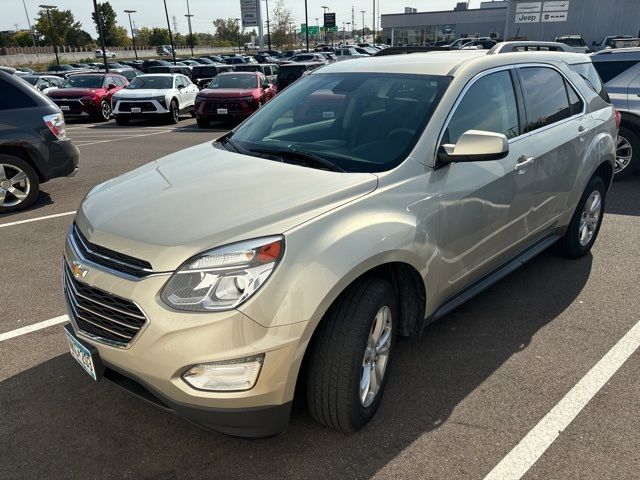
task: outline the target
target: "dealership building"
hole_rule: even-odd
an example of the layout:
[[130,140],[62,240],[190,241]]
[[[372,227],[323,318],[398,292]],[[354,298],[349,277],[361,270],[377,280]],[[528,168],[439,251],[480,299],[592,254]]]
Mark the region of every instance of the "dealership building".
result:
[[414,8],[406,7],[404,13],[382,15],[381,20],[383,42],[394,45],[422,45],[428,43],[451,41],[457,38],[471,36],[481,36],[503,39],[515,37],[525,37],[530,40],[552,41],[556,37],[562,35],[582,35],[589,45],[594,41],[600,41],[607,35],[627,35],[638,36],[640,32],[640,0],[544,0],[540,1],[520,0],[497,0],[495,1],[482,1],[479,8],[468,8],[468,2],[460,2],[455,9],[446,11],[418,12]]

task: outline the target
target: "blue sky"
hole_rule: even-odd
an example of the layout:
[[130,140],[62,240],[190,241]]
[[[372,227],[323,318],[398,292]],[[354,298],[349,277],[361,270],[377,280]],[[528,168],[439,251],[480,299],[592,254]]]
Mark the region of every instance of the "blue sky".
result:
[[[195,16],[191,19],[194,31],[212,32],[212,20],[216,18],[240,17],[240,0],[189,0],[191,11]],[[165,26],[166,22],[162,0],[109,0],[118,15],[118,24],[128,26],[127,16],[122,10],[133,9],[139,11],[132,16],[137,27]],[[365,24],[370,27],[372,19],[372,0],[308,0],[309,20],[310,25],[316,24],[315,17],[322,17],[321,5],[328,5],[336,14],[336,19],[339,25],[344,21],[351,21],[351,6],[356,10],[356,23],[359,29],[362,16],[360,11],[365,9]],[[62,9],[71,9],[77,19],[83,24],[83,28],[95,37],[95,31],[90,15],[93,8],[92,0],[48,0],[44,2],[40,0],[25,0],[27,8],[32,21],[38,10],[38,5],[44,3],[55,5]],[[404,11],[405,6],[416,8],[420,11],[453,9],[458,0],[379,0],[380,10],[384,13],[398,13]],[[0,30],[13,30],[16,23],[19,28],[27,28],[27,20],[21,0],[0,0],[2,14],[0,18]],[[175,15],[178,22],[178,31],[184,34],[188,31],[186,21],[186,0],[166,0],[170,17]],[[290,8],[297,23],[304,23],[304,0],[285,0],[286,5]],[[471,0],[471,8],[479,8],[480,0]],[[270,12],[275,6],[277,0],[269,0]]]

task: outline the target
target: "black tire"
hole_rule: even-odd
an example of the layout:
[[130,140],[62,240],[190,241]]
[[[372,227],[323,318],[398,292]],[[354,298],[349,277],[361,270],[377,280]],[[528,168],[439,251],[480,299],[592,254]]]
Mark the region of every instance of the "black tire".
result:
[[[309,348],[307,379],[307,400],[310,413],[315,420],[334,429],[347,432],[356,431],[366,424],[374,415],[381,401],[388,376],[394,348],[396,331],[399,318],[396,294],[391,284],[387,281],[375,278],[365,278],[349,287],[336,301],[331,307],[320,324]],[[363,366],[368,339],[377,314],[384,306],[389,306],[392,322],[388,355],[379,388],[371,403],[367,407],[362,403],[360,397],[360,383],[365,367]]]
[[192,118],[196,118],[196,114],[195,107],[190,111],[190,114]]
[[115,119],[117,125],[121,126],[125,126],[129,124],[129,118],[118,116]]
[[179,109],[177,101],[175,99],[171,101],[169,109],[170,113],[168,114],[167,119],[170,124],[177,124],[179,121]]
[[97,120],[103,122],[108,121],[111,117],[111,107],[110,103],[106,100],[102,100],[100,106],[100,111],[97,115]]
[[[629,177],[640,169],[640,139],[637,133],[623,126],[619,129],[618,135],[617,154],[617,161],[619,158],[618,155],[623,155],[627,156],[630,153],[631,158],[625,167],[619,170],[620,166],[618,160],[616,163],[616,170],[614,173],[614,180],[618,180]],[[623,146],[622,141],[626,141],[626,146]],[[631,152],[627,151],[631,148]]]
[[210,123],[208,120],[200,119],[202,118],[197,118],[197,123],[198,127],[202,128],[206,128],[209,127]]
[[[564,235],[559,241],[557,245],[558,251],[563,257],[574,259],[579,258],[585,255],[589,252],[596,240],[599,232],[604,214],[606,197],[606,187],[604,182],[599,176],[593,176],[589,182],[577,206],[570,223]],[[583,245],[580,241],[580,229],[586,204],[593,192],[597,191],[600,195],[600,212],[591,239]]]
[[[7,213],[22,210],[32,205],[38,196],[39,190],[39,179],[34,169],[27,162],[20,158],[12,155],[8,155],[0,154],[0,165],[6,165],[0,172],[4,171],[8,178],[14,178],[18,170],[22,171],[26,176],[29,183],[29,190],[24,198],[20,199],[8,191],[2,197],[0,203],[0,213]],[[23,194],[24,190],[17,187]],[[0,180],[0,185],[4,178],[3,176]],[[6,192],[3,188],[0,192]],[[13,184],[12,188],[17,188]],[[16,203],[14,205],[4,205]]]

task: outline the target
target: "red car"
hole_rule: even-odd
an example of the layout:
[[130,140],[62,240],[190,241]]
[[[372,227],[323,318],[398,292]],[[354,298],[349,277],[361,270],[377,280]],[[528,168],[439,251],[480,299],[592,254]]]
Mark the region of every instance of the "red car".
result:
[[230,120],[243,119],[249,116],[276,95],[278,87],[268,82],[264,74],[260,72],[228,72],[218,74],[207,87],[199,92],[195,101],[196,115],[198,126],[205,127],[213,120]]
[[69,76],[65,82],[57,89],[51,91],[47,94],[51,100],[59,106],[65,117],[81,117],[88,116],[99,121],[106,121],[111,118],[112,106],[111,99],[114,93],[128,85],[127,79],[121,75],[113,73],[90,73],[86,74],[76,74]]

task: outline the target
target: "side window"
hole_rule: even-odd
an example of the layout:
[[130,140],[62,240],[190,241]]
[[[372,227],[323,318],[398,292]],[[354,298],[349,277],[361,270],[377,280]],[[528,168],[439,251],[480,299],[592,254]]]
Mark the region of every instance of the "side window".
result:
[[272,75],[277,75],[278,73],[278,68],[279,67],[275,66],[270,67],[272,68]]
[[604,88],[604,87],[598,73],[593,64],[591,62],[587,63],[575,64],[569,66],[584,78],[586,79],[600,97],[608,103],[611,103],[610,99]]
[[3,93],[0,96],[0,110],[7,110],[12,109],[36,107],[37,103],[20,89],[9,83],[3,80],[0,80],[0,91]]
[[107,88],[108,85],[112,83],[116,84],[117,85],[113,77],[109,76],[106,76],[103,84],[104,88]]
[[528,123],[528,131],[532,131],[570,117],[571,112],[563,77],[556,71],[550,68],[540,67],[526,67],[519,69],[527,107]]
[[600,61],[596,62],[592,62],[597,71],[600,77],[605,84],[611,80],[624,72],[638,63],[637,61]]
[[184,86],[184,84],[181,76],[176,76],[174,77],[175,83],[175,88],[180,88],[178,87]]
[[125,81],[120,77],[113,77],[117,86],[123,86],[125,85]]
[[265,66],[264,69],[264,73],[266,76],[270,76],[271,74],[271,67],[269,66]]
[[182,79],[185,86],[190,86],[192,84],[191,80],[187,77],[186,76]]
[[582,113],[584,106],[582,101],[575,90],[569,83],[565,81],[565,84],[569,98],[570,110],[571,115],[576,115]]
[[512,81],[509,71],[505,70],[487,75],[479,79],[468,89],[453,115],[449,123],[443,139],[443,143],[455,144],[463,133],[469,130],[479,130],[503,134],[508,138],[517,137],[520,133],[517,104]]

